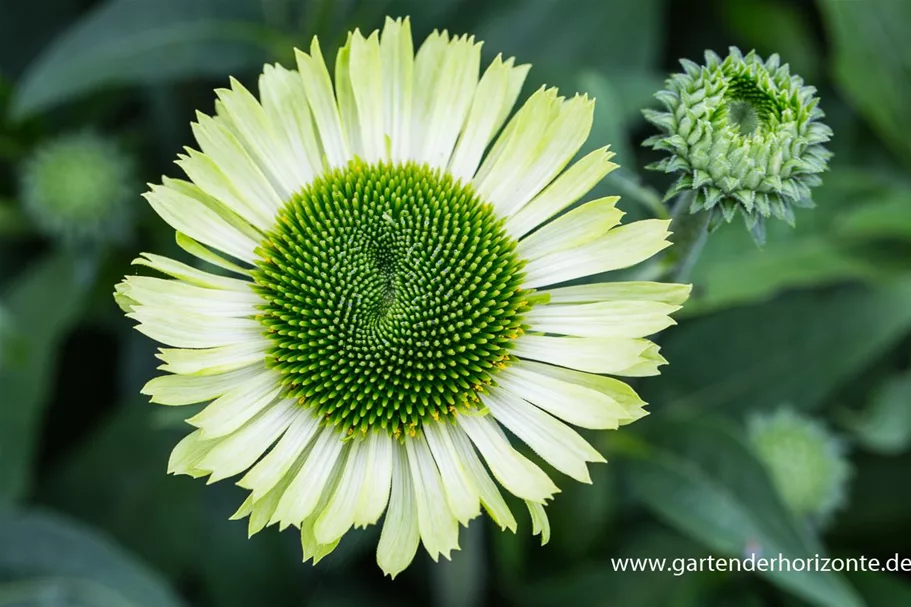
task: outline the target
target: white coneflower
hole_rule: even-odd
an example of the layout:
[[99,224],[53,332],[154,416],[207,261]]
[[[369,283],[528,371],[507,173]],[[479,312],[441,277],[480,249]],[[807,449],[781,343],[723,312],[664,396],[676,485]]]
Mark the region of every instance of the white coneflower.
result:
[[516,522],[496,484],[527,502],[535,533],[550,534],[543,506],[559,490],[546,472],[510,444],[505,427],[555,469],[579,481],[590,482],[586,464],[604,459],[568,425],[610,430],[644,416],[643,403],[624,382],[601,375],[650,376],[665,362],[647,336],[664,329],[689,292],[688,286],[638,282],[551,286],[638,263],[667,246],[667,221],[649,220],[621,226],[615,198],[595,199],[561,216],[615,166],[604,147],[564,170],[590,133],[593,102],[583,96],[565,100],[553,88],[536,91],[494,139],[512,109],[528,69],[498,56],[479,79],[480,43],[435,31],[414,54],[409,22],[388,20],[381,35],[353,33],[338,54],[333,86],[316,39],[309,53],[297,52],[298,71],[266,65],[258,99],[236,82],[218,94],[215,117],[200,115],[193,129],[202,151],[189,150],[178,162],[192,181],[166,179],[146,196],[157,212],[176,229],[185,249],[235,276],[215,275],[151,253],[136,261],[174,278],[127,277],[115,295],[142,332],[170,347],[159,351],[166,373],[145,387],[153,402],[170,405],[212,402],[188,422],[197,428],[174,449],[170,471],[218,480],[242,474],[238,484],[251,492],[236,517],[249,516],[251,534],[271,524],[300,528],[305,560],[326,556],[349,529],[384,521],[376,560],[392,576],[410,564],[420,542],[434,559],[458,548],[458,530],[485,509],[501,527],[515,530]]

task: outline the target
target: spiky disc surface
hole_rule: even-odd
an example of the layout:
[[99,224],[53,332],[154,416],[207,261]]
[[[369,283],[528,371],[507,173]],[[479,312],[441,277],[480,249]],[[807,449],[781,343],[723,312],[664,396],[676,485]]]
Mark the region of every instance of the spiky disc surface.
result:
[[686,190],[695,191],[691,212],[710,211],[717,220],[731,221],[739,211],[758,242],[764,239],[764,219],[773,216],[794,224],[793,206],[812,206],[811,188],[821,183],[819,174],[826,170],[830,154],[825,147],[832,134],[831,129],[819,120],[825,116],[819,108],[815,88],[808,86],[773,54],[765,62],[753,52],[743,56],[737,48],[731,48],[729,56],[723,60],[712,51],[706,52],[706,64],[701,66],[686,60],[681,62],[685,71],[671,77],[657,97],[665,107],[665,111],[645,110],[645,117],[663,132],[647,140],[644,145],[669,153],[668,157],[648,167],[670,173],[679,173],[680,177],[667,194],[667,199]]
[[414,433],[425,419],[451,415],[460,408],[471,407],[496,370],[508,361],[510,344],[521,331],[522,315],[531,308],[521,287],[523,263],[515,252],[516,245],[490,207],[478,198],[471,189],[439,171],[415,164],[365,164],[356,160],[347,167],[327,173],[299,192],[279,214],[275,228],[262,243],[254,279],[265,304],[260,318],[272,338],[271,363],[282,372],[287,390],[330,422],[351,433],[380,427],[394,436]]

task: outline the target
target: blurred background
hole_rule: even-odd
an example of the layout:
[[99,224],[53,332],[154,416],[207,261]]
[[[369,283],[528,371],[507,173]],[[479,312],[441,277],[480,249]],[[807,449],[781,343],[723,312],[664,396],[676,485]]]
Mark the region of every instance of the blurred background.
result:
[[[900,0],[0,0],[0,606],[248,607],[382,605],[587,605],[679,607],[768,606],[898,607],[911,604],[911,573],[817,572],[775,574],[616,572],[611,559],[745,556],[911,557],[911,145],[911,1]],[[154,343],[135,332],[111,299],[113,286],[141,250],[185,258],[169,229],[140,198],[145,183],[180,174],[171,161],[191,139],[194,110],[213,111],[214,93],[232,74],[253,89],[264,61],[292,64],[292,49],[318,34],[329,58],[353,26],[372,32],[386,16],[411,15],[416,42],[437,27],[485,40],[485,63],[499,52],[533,64],[525,94],[545,83],[597,97],[595,128],[588,149],[611,142],[621,166],[595,194],[621,193],[628,219],[648,216],[668,181],[640,168],[657,158],[638,144],[651,133],[640,114],[682,57],[701,62],[705,48],[725,54],[730,44],[766,55],[776,52],[820,92],[836,156],[815,197],[818,209],[798,211],[796,230],[772,222],[765,248],[755,246],[739,220],[713,233],[691,276],[695,294],[660,343],[670,363],[661,376],[637,383],[653,414],[631,427],[590,437],[611,462],[592,468],[593,486],[567,482],[551,508],[552,541],[542,548],[522,518],[517,536],[479,519],[466,531],[453,561],[434,565],[421,550],[414,564],[392,583],[373,562],[377,530],[349,534],[337,551],[316,567],[301,564],[298,537],[271,528],[247,540],[246,523],[227,521],[244,494],[228,481],[213,485],[165,474],[169,449],[187,432],[186,411],[150,406],[138,391],[155,374]]]

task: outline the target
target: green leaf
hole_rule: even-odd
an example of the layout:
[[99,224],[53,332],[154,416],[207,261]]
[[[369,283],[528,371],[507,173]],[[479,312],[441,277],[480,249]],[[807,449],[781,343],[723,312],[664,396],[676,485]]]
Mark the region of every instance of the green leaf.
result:
[[265,48],[277,34],[262,25],[260,3],[241,0],[159,0],[152,2],[137,0],[110,0],[88,14],[42,53],[26,71],[13,104],[13,114],[20,118],[46,109],[107,86],[155,83],[193,76],[208,76],[222,78],[228,73],[260,65],[268,57]]
[[177,607],[182,603],[158,575],[105,537],[82,525],[52,513],[41,511],[6,511],[0,517],[0,579],[14,579],[18,582],[0,586],[0,603],[12,605],[73,605],[107,607]]
[[[687,315],[701,314],[723,308],[767,299],[786,289],[830,284],[850,280],[873,280],[889,275],[881,247],[866,246],[896,233],[902,224],[907,225],[911,203],[911,189],[902,181],[891,176],[839,166],[825,177],[824,184],[815,191],[816,209],[798,212],[797,228],[793,228],[780,221],[767,221],[767,244],[761,248],[756,246],[749,234],[739,223],[724,226],[710,236],[692,274],[694,292],[682,312]],[[905,202],[903,209],[898,201]]]
[[866,0],[862,1],[818,0],[834,50],[834,69],[836,81],[857,111],[865,117],[883,140],[907,165],[911,167],[911,115],[907,110],[907,101],[911,96],[911,36],[908,31],[911,20],[911,3],[901,0]]
[[1,296],[13,334],[4,349],[4,363],[0,370],[0,505],[20,498],[28,491],[36,437],[49,393],[58,345],[69,330],[77,322],[88,293],[88,285],[82,279],[72,255],[63,252],[54,254],[31,267]]
[[888,455],[893,455],[905,451],[911,444],[911,373],[907,372],[890,379],[874,393],[868,406],[860,412],[850,411],[843,412],[840,417],[843,427],[851,433],[856,441],[869,450]]
[[[898,605],[911,605],[911,584],[899,577],[900,574],[889,574],[870,571],[866,572],[853,572],[848,574],[848,578],[853,582],[866,602],[867,607],[894,607]],[[899,555],[899,559],[908,557],[905,555]]]
[[[743,558],[755,553],[757,558],[812,558],[825,553],[819,541],[794,519],[781,502],[765,471],[737,433],[719,423],[691,422],[666,422],[655,441],[662,446],[628,462],[629,482],[633,490],[657,516],[686,534],[700,541],[717,554]],[[822,607],[863,607],[859,598],[840,574],[812,571],[768,571],[759,573],[780,587]]]
[[673,402],[676,406],[693,407],[702,411],[725,408],[745,411],[754,408],[769,408],[788,402],[805,409],[818,408],[837,387],[851,379],[906,336],[911,326],[911,281],[905,280],[871,288],[847,287],[826,291],[793,293],[766,304],[729,310],[689,322],[670,332],[662,352],[671,363],[660,380],[646,384],[647,389],[664,389],[646,399],[652,402]]

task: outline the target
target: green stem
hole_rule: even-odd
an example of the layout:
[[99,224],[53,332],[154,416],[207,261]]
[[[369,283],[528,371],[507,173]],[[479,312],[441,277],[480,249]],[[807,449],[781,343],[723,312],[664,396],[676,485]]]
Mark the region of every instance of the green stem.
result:
[[689,209],[694,192],[688,191],[680,194],[676,199],[671,212],[671,230],[673,234],[672,239],[674,243],[664,261],[664,277],[674,282],[686,282],[700,255],[707,239],[710,216],[709,212],[690,213]]

